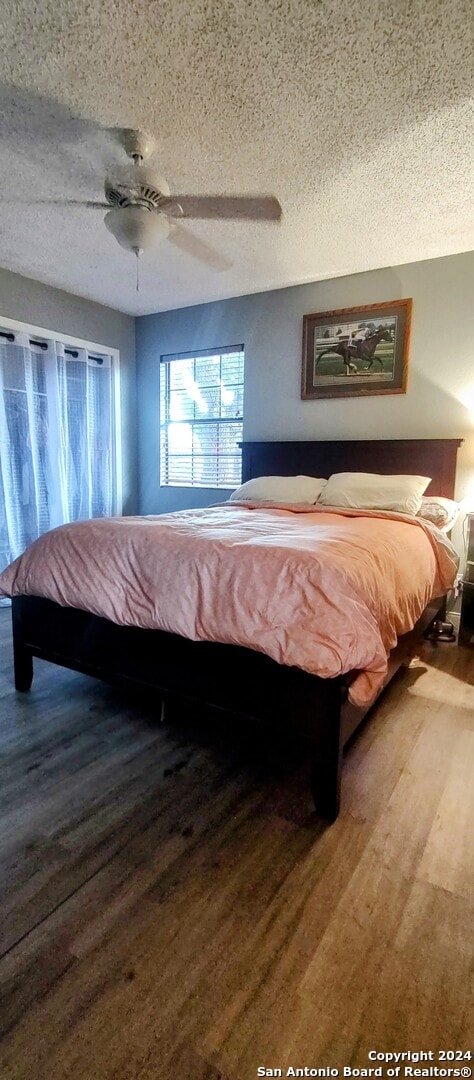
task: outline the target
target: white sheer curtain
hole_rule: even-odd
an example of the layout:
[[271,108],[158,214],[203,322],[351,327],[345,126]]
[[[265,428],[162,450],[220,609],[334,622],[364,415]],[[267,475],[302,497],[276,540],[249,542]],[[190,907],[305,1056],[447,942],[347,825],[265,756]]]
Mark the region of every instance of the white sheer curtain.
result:
[[26,335],[15,331],[12,341],[0,335],[0,570],[14,559],[40,534],[60,524],[79,519],[107,515],[113,513],[113,373],[111,357],[90,358],[84,349],[64,347],[59,341],[50,340],[35,344]]

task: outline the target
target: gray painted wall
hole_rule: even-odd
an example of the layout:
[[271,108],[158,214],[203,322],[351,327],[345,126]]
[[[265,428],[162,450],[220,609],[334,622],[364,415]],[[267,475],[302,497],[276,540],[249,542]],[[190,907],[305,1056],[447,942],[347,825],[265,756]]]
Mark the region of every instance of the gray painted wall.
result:
[[19,320],[54,332],[66,334],[99,344],[120,350],[123,482],[124,513],[136,513],[138,504],[136,392],[135,321],[132,317],[0,268],[0,323],[2,317]]
[[[465,441],[459,456],[457,495],[463,497],[474,474],[474,252],[427,261],[147,316],[137,319],[138,428],[140,493],[140,513],[154,513],[209,504],[228,497],[224,491],[159,487],[159,354],[245,343],[244,439],[323,439],[464,437]],[[413,297],[413,313],[407,394],[330,400],[302,401],[300,395],[302,314],[403,298]]]

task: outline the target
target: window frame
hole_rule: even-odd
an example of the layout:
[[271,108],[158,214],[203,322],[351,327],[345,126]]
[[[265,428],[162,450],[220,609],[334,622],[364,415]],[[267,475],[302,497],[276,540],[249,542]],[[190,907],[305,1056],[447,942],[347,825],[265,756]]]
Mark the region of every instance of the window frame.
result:
[[95,342],[89,341],[54,330],[7,318],[0,314],[0,330],[27,334],[33,339],[49,341],[53,339],[70,348],[78,348],[99,356],[110,357],[112,373],[113,401],[113,421],[114,437],[112,441],[112,459],[114,483],[113,488],[113,515],[122,515],[123,511],[122,439],[121,426],[120,356],[118,349]]
[[[163,420],[161,415],[162,395],[161,385],[162,365],[167,369],[165,377],[168,384],[171,364],[176,361],[183,360],[194,360],[200,358],[222,356],[237,353],[243,354],[244,362],[244,376],[241,383],[243,395],[242,417],[234,418],[226,416],[211,417],[205,423],[214,424],[237,422],[242,424],[242,440],[243,434],[245,387],[245,347],[243,343],[233,345],[168,353],[160,355],[159,368],[159,434],[160,456],[160,488],[200,491],[217,491],[235,490],[235,483],[217,486],[212,484],[193,484],[188,481],[180,483],[174,482],[162,482],[163,465],[161,458],[162,430],[167,428],[169,424],[174,423],[168,418]],[[180,423],[187,423],[200,422],[191,419],[180,421]],[[240,462],[242,459],[241,440],[238,444],[240,451]]]

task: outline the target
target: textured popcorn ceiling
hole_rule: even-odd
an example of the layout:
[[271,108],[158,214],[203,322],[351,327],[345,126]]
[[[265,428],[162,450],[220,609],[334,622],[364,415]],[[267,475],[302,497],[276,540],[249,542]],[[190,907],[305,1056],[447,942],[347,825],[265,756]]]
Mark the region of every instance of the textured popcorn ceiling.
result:
[[[144,313],[467,250],[474,247],[473,217],[472,8],[468,0],[164,0],[0,1],[0,265],[130,313]],[[282,225],[199,222],[191,226],[198,235],[232,258],[233,268],[216,274],[166,243],[142,259],[141,292],[135,293],[135,262],[104,229],[101,211],[28,205],[35,198],[100,198],[105,167],[122,156],[111,129],[126,126],[149,130],[157,139],[156,165],[175,192],[275,193],[285,212]]]

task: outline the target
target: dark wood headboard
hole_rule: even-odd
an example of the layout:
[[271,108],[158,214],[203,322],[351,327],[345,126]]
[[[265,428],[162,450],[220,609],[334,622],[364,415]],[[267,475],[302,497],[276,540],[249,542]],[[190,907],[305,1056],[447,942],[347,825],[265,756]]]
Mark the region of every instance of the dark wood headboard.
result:
[[453,498],[455,479],[457,451],[462,439],[419,439],[421,440],[357,441],[308,441],[242,442],[242,482],[261,475],[306,475],[326,477],[336,472],[349,471],[371,472],[385,474],[417,474],[433,478],[426,492]]

